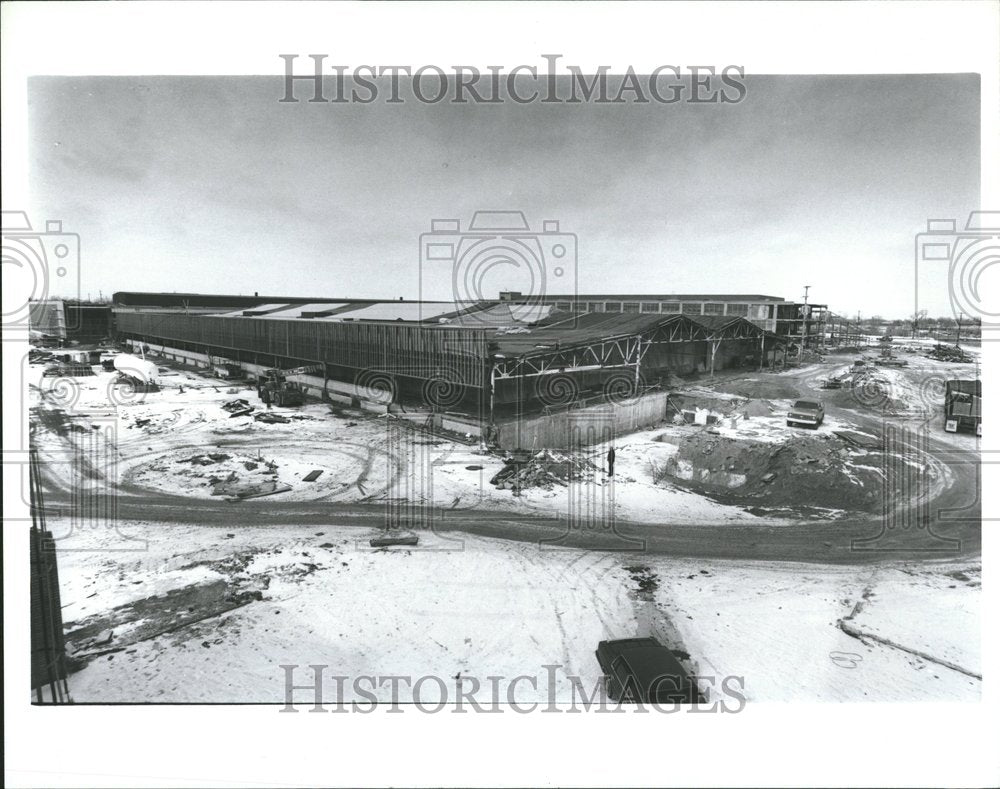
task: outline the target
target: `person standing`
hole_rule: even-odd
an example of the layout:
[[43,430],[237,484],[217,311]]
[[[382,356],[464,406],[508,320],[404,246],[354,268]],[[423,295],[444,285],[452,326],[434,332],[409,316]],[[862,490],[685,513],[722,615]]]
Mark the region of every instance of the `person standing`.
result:
[[616,454],[613,444],[609,449],[607,454],[608,474],[612,478],[614,475],[614,470],[615,458]]

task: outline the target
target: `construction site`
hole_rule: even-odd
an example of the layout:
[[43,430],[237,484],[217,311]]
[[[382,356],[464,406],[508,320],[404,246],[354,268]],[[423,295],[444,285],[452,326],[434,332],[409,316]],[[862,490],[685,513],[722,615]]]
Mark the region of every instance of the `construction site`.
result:
[[[973,466],[981,411],[980,390],[948,382],[977,379],[978,349],[876,337],[845,347],[822,329],[777,332],[744,315],[706,314],[704,296],[695,308],[567,311],[564,304],[520,305],[515,295],[476,304],[140,293],[114,294],[109,334],[99,342],[37,343],[28,361],[31,439],[45,500],[60,512],[44,526],[57,539],[68,694],[75,700],[269,701],[281,684],[272,667],[305,644],[318,654],[337,641],[344,669],[484,675],[559,662],[558,693],[567,696],[574,676],[599,682],[593,647],[603,637],[653,636],[680,656],[690,675],[746,672],[748,699],[978,698],[979,497]],[[791,686],[765,661],[780,640],[782,661],[799,661],[818,648],[826,669]],[[787,419],[804,401],[825,409],[811,429]],[[768,303],[765,297],[722,296],[721,304]],[[718,698],[719,689],[701,682],[704,699]],[[844,661],[864,668],[844,681]],[[937,514],[946,504],[959,514],[942,521]],[[505,611],[510,630],[497,629],[497,613]],[[221,658],[228,671],[207,670]]]

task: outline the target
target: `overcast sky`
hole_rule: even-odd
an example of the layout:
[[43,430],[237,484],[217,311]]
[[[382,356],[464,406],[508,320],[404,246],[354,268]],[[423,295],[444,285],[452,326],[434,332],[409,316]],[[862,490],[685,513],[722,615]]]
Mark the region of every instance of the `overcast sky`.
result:
[[[584,292],[742,292],[797,297],[808,283],[811,299],[846,314],[901,316],[913,311],[913,236],[932,218],[961,218],[979,203],[979,80],[973,75],[867,77],[754,77],[741,104],[464,104],[279,104],[284,82],[278,77],[33,78],[29,86],[33,220],[58,219],[81,236],[83,293],[150,290],[335,297],[416,298],[420,273],[418,239],[436,216],[468,220],[476,209],[522,209],[534,227],[551,218],[579,237],[579,291]],[[425,273],[425,296],[449,297],[449,271]],[[921,300],[933,315],[949,313],[944,275],[935,296]]]

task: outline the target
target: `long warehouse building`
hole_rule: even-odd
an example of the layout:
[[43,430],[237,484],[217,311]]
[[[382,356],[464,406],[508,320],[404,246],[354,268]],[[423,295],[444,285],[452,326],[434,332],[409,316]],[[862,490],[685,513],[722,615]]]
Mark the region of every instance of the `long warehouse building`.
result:
[[783,361],[785,340],[741,316],[563,311],[552,305],[526,312],[507,300],[473,303],[316,299],[120,292],[114,295],[114,325],[118,338],[204,364],[236,364],[257,375],[266,369],[310,369],[299,381],[324,396],[357,400],[378,399],[465,414],[480,422],[570,405],[613,392],[636,394],[673,377],[740,367],[757,368]]

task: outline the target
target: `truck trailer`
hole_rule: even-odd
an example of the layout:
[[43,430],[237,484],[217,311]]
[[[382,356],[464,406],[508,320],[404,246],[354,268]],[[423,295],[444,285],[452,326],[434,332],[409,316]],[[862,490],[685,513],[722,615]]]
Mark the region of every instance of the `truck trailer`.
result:
[[944,411],[945,417],[944,428],[946,432],[973,432],[977,435],[981,435],[981,380],[951,380],[946,382]]

